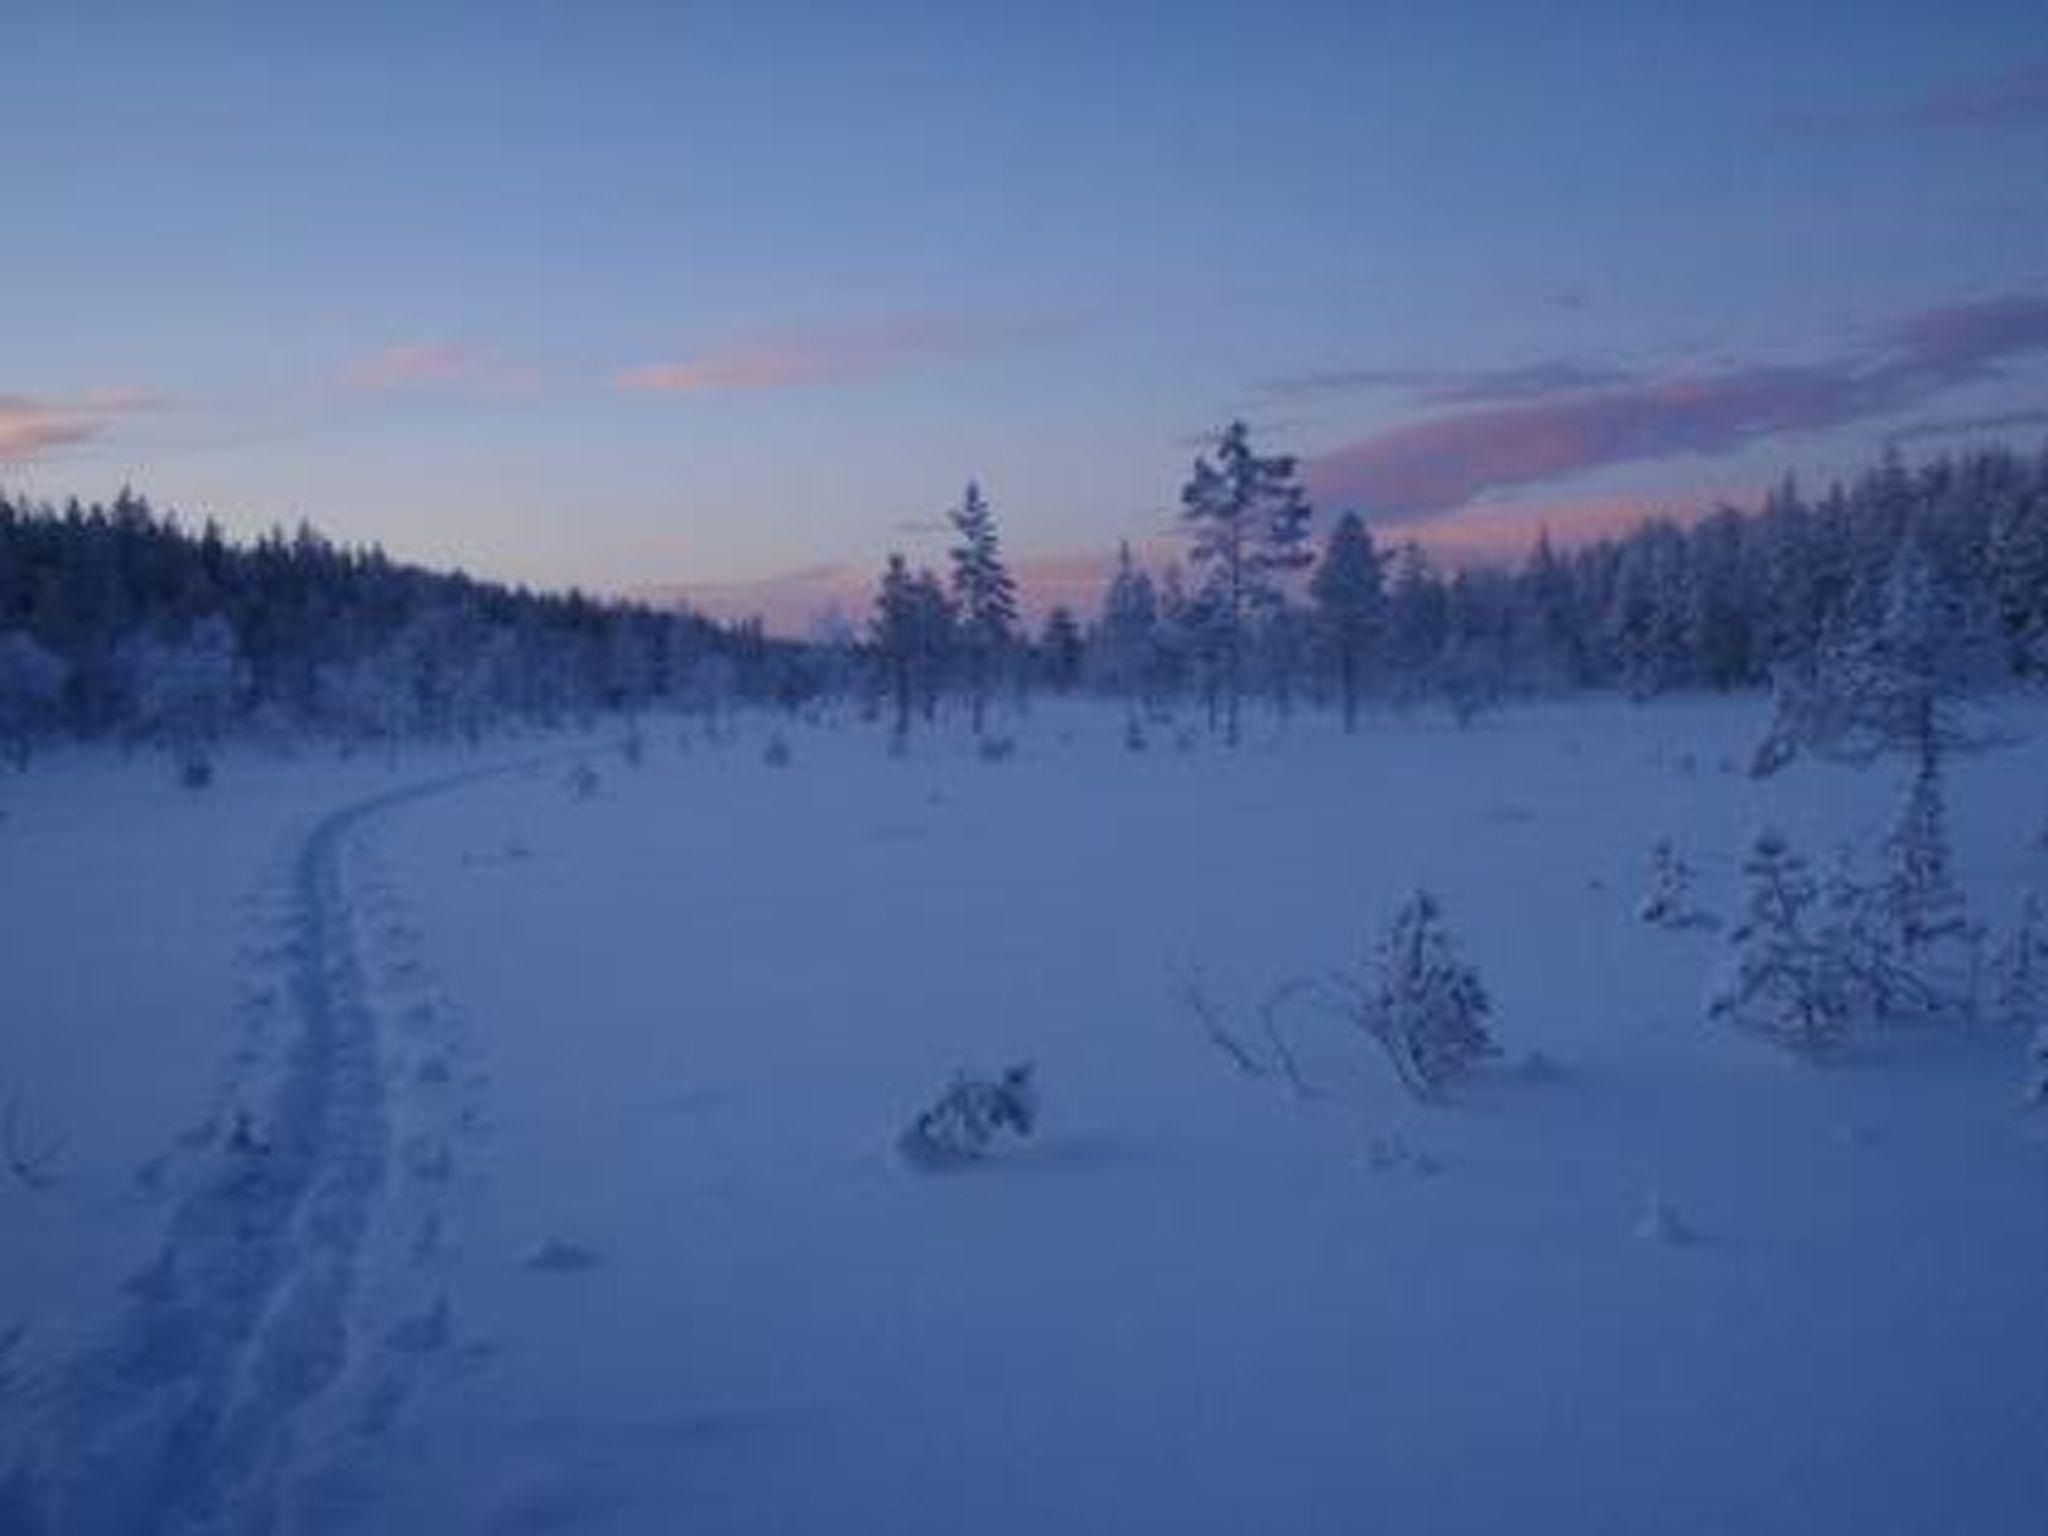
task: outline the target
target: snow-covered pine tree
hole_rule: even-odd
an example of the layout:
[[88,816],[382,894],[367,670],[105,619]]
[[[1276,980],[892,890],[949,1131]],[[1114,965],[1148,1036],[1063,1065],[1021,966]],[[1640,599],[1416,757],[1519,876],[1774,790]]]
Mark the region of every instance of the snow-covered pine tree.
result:
[[961,504],[946,514],[960,541],[952,549],[952,594],[957,605],[961,639],[967,663],[972,726],[976,735],[982,734],[993,674],[1010,640],[1017,613],[1014,582],[1002,559],[992,509],[975,481],[968,484]]
[[1742,867],[1750,885],[1743,916],[1730,931],[1731,956],[1726,976],[1708,1000],[1709,1019],[1727,1020],[1806,1056],[1820,1055],[1840,1045],[1848,1033],[1851,1013],[1843,958],[1819,918],[1820,891],[1804,862],[1775,828],[1760,830]]
[[1119,546],[1116,567],[1106,590],[1095,634],[1101,680],[1125,702],[1128,715],[1134,723],[1141,705],[1149,705],[1159,669],[1161,643],[1159,601],[1151,577],[1136,564],[1127,541]]
[[0,758],[19,769],[28,766],[31,741],[54,717],[70,668],[23,631],[0,632]]
[[2024,897],[2013,927],[1999,946],[1990,964],[1996,990],[1995,1007],[1997,1021],[2012,1027],[2048,1029],[2048,927],[2038,895],[2030,890]]
[[1385,611],[1384,573],[1381,560],[1361,518],[1354,511],[1342,515],[1332,532],[1309,584],[1316,632],[1322,650],[1335,667],[1346,733],[1356,730],[1359,699],[1381,635]]
[[903,555],[890,554],[878,588],[871,631],[874,648],[893,707],[892,738],[899,743],[908,737],[918,645],[918,608],[913,579]]
[[213,614],[196,621],[182,637],[166,641],[143,635],[130,646],[129,661],[140,715],[176,757],[179,781],[196,790],[212,781],[212,750],[231,717],[244,684],[247,670],[233,624],[223,615]]
[[1080,684],[1085,656],[1085,642],[1078,622],[1072,610],[1064,605],[1055,605],[1048,613],[1042,629],[1038,647],[1045,683],[1055,694],[1068,695]]
[[919,707],[928,726],[935,720],[938,702],[957,648],[959,616],[944,586],[932,570],[921,568],[910,583],[914,664],[913,668]]
[[1213,460],[1199,456],[1181,494],[1183,515],[1193,539],[1192,560],[1209,573],[1204,591],[1214,604],[1213,618],[1221,651],[1220,682],[1227,744],[1238,745],[1248,615],[1284,601],[1283,578],[1305,567],[1312,558],[1306,546],[1311,510],[1296,476],[1296,462],[1291,456],[1259,456],[1250,449],[1248,427],[1236,420],[1223,431]]
[[1432,1100],[1498,1050],[1488,1028],[1492,1005],[1478,974],[1462,957],[1444,922],[1440,905],[1431,893],[1418,889],[1399,909],[1378,940],[1369,972],[1370,988],[1363,1000],[1363,1024],[1388,1054],[1405,1086],[1419,1099]]
[[1954,871],[1946,829],[1945,806],[1938,754],[1930,743],[1925,751],[1897,818],[1884,841],[1884,874],[1871,896],[1880,930],[1900,969],[1918,980],[1930,1008],[1968,1010],[1972,1002],[1977,940]]

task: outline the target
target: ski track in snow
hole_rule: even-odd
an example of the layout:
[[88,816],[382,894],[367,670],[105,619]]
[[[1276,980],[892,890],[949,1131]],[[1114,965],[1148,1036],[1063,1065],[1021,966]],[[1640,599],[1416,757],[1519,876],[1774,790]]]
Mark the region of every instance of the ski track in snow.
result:
[[[384,793],[329,814],[306,835],[289,874],[284,937],[247,953],[243,1008],[250,1035],[232,1057],[238,1079],[256,1074],[281,1007],[297,1016],[261,1105],[233,1083],[208,1123],[142,1172],[146,1186],[178,1185],[157,1259],[125,1285],[125,1307],[109,1337],[40,1389],[40,1443],[0,1479],[0,1532],[15,1536],[206,1536],[330,1528],[346,1519],[356,1459],[370,1454],[430,1360],[459,1360],[441,1268],[458,1142],[481,1124],[475,1098],[483,1079],[466,1057],[459,1017],[438,990],[398,896],[363,845],[371,822],[391,810],[525,765],[467,771]],[[237,1109],[248,1111],[255,1147],[235,1147]]]

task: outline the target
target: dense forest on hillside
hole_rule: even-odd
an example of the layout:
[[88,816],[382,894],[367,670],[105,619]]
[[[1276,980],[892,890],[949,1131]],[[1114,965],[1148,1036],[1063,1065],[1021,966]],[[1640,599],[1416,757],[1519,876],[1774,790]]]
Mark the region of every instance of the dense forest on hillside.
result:
[[355,741],[467,735],[651,707],[757,700],[793,705],[825,693],[898,704],[899,729],[962,698],[979,718],[989,697],[1085,688],[1155,708],[1205,700],[1214,721],[1239,694],[1277,707],[1444,699],[1463,713],[1505,697],[1588,689],[1657,692],[1754,688],[1831,644],[1882,625],[1908,585],[1965,683],[1987,686],[2048,673],[2048,456],[1991,450],[1909,466],[1897,457],[1811,498],[1788,480],[1754,509],[1725,508],[1689,525],[1653,518],[1624,537],[1564,550],[1543,539],[1518,567],[1439,568],[1414,542],[1385,548],[1355,515],[1313,533],[1291,460],[1256,456],[1236,427],[1183,489],[1191,560],[1150,572],[1123,551],[1092,617],[1055,609],[1034,635],[1020,623],[990,504],[974,487],[952,521],[962,536],[949,581],[891,557],[868,629],[784,642],[678,610],[530,591],[398,564],[376,549],[343,549],[305,527],[236,544],[210,522],[196,531],[129,492],[108,505],[49,507],[0,497],[0,739],[17,758],[46,736],[156,740],[188,749],[230,730],[313,731]]
[[687,612],[520,589],[395,563],[379,550],[340,548],[305,526],[238,545],[210,523],[196,532],[126,492],[110,505],[47,507],[0,500],[0,736],[18,755],[42,734],[139,737],[189,744],[237,727],[317,731],[351,739],[470,735],[510,724],[545,724],[709,691],[736,696],[788,689],[803,660],[797,648],[764,638],[757,626],[721,627]]

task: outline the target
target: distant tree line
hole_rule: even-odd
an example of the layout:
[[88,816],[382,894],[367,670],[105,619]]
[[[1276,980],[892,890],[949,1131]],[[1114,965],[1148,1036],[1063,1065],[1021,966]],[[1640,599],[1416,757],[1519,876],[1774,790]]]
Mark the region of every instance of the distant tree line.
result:
[[[1188,557],[1151,570],[1120,549],[1094,615],[1055,607],[1035,634],[1022,623],[991,500],[973,484],[947,518],[956,539],[946,578],[890,555],[865,634],[842,623],[799,644],[681,611],[517,588],[400,564],[375,548],[342,548],[304,526],[236,544],[210,522],[193,531],[128,492],[106,505],[49,507],[0,497],[0,752],[18,759],[47,736],[158,741],[192,755],[227,730],[315,731],[354,741],[476,736],[511,725],[550,725],[657,707],[855,698],[901,737],[957,700],[980,733],[995,702],[1037,691],[1087,691],[1123,701],[1133,746],[1161,713],[1190,707],[1227,741],[1238,739],[1246,699],[1284,719],[1303,704],[1332,708],[1354,729],[1365,706],[1443,701],[1462,719],[1503,699],[1587,689],[1656,694],[1775,686],[1790,704],[1856,695],[1831,681],[1896,655],[1910,636],[1914,671],[1953,691],[2048,675],[2048,456],[1989,450],[1908,467],[1896,456],[1811,498],[1788,479],[1751,511],[1725,508],[1691,524],[1652,518],[1625,536],[1561,550],[1544,537],[1517,567],[1439,567],[1415,541],[1386,546],[1359,512],[1341,512],[1319,537],[1292,459],[1255,453],[1243,424],[1230,425],[1180,488]],[[1806,706],[1790,733],[1816,740],[1866,727]]]
[[[984,615],[976,621],[974,676],[1001,670],[1055,692],[1083,688],[1126,700],[1133,718],[1193,703],[1226,740],[1236,740],[1243,698],[1262,698],[1282,718],[1303,700],[1336,708],[1354,729],[1363,703],[1445,702],[1463,718],[1504,698],[1607,689],[1642,698],[1675,691],[1753,689],[1812,673],[1817,658],[1849,656],[1912,608],[1946,686],[1964,689],[2048,674],[2048,457],[1994,449],[1909,467],[1891,453],[1876,468],[1809,498],[1788,478],[1751,511],[1725,507],[1691,524],[1650,518],[1625,536],[1560,550],[1545,536],[1518,566],[1439,567],[1414,540],[1383,546],[1360,514],[1345,511],[1318,541],[1292,459],[1254,454],[1242,423],[1229,426],[1180,492],[1189,559],[1149,571],[1122,548],[1092,619],[1056,607],[1034,639]],[[890,556],[869,641],[877,678],[896,680],[898,729],[907,728],[914,698],[927,718],[964,669],[966,590]],[[992,512],[972,486],[984,566],[996,556]]]
[[731,698],[804,696],[818,687],[807,648],[765,638],[758,625],[724,628],[690,613],[522,589],[402,565],[375,548],[343,548],[303,526],[234,544],[211,522],[194,531],[126,492],[107,505],[53,507],[0,498],[0,751],[20,760],[38,739],[54,735],[160,741],[191,756],[227,730],[249,728],[320,732],[355,741],[476,736],[509,725],[549,725],[668,702],[711,704]]

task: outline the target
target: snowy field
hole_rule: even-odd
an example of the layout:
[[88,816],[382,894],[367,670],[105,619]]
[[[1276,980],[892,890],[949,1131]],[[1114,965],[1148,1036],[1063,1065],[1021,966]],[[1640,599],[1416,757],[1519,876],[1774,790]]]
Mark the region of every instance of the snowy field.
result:
[[[1870,857],[1906,782],[1899,766],[1742,776],[1764,709],[1759,701],[1523,708],[1456,731],[1435,717],[1259,730],[1243,751],[1124,751],[1114,711],[1040,706],[993,764],[949,732],[891,760],[873,727],[786,727],[792,762],[764,764],[765,721],[713,741],[657,723],[637,767],[609,739],[350,765],[234,758],[205,795],[171,787],[160,765],[74,754],[0,783],[0,1083],[48,1159],[46,1188],[0,1176],[0,1531],[176,1532],[1291,1533],[2038,1533],[2048,1504],[2048,1113],[2022,1111],[2023,1041],[1993,1028],[1867,1036],[1840,1063],[1812,1067],[1700,1020],[1726,939],[1639,923],[1651,844],[1668,836],[1698,870],[1701,904],[1726,917],[1749,835],[1769,819],[1820,865],[1845,840]],[[1434,890],[1493,994],[1503,1059],[1441,1107],[1416,1106],[1352,1026],[1303,1006],[1280,1016],[1312,1093],[1239,1073],[1175,991],[1191,975],[1231,1026],[1257,1037],[1257,1003],[1287,979],[1359,966],[1377,926],[1419,881]],[[2001,932],[2028,885],[2048,890],[2048,710],[2012,712],[2021,743],[1952,766],[1950,822],[1974,916]],[[1033,1060],[1045,1104],[1038,1135],[971,1168],[919,1173],[896,1159],[894,1137],[953,1075]]]

